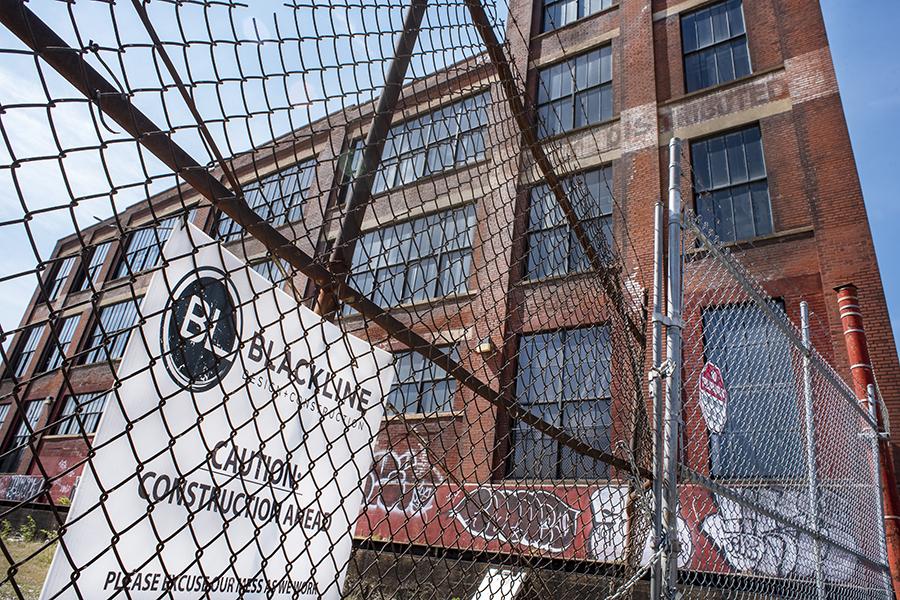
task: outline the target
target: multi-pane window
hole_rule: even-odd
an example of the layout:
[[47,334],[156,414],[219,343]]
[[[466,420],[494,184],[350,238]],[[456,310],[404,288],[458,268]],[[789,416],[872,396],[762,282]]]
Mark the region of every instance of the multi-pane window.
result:
[[579,19],[596,13],[612,6],[613,0],[546,0],[544,7],[543,31],[547,32]]
[[107,392],[100,393],[82,394],[66,397],[65,404],[58,423],[53,432],[54,435],[86,435],[95,433],[106,401]]
[[359,138],[350,142],[350,147],[341,157],[339,161],[339,187],[337,201],[338,204],[342,204],[347,201],[354,180],[358,174],[361,164],[365,142],[363,138]]
[[292,267],[284,259],[278,259],[278,264],[272,259],[267,259],[262,261],[256,262],[250,265],[252,269],[276,285],[281,285],[286,280],[285,273],[289,276],[292,271]]
[[104,307],[101,311],[99,320],[94,326],[86,345],[87,352],[81,362],[87,364],[109,359],[114,360],[120,358],[124,352],[128,338],[137,318],[137,305],[133,300]]
[[[710,434],[711,474],[720,477],[798,477],[804,468],[802,436],[804,426],[799,420],[796,396],[793,384],[794,373],[788,339],[755,303],[707,308],[703,313],[703,322],[706,359],[720,368],[727,392],[727,417],[723,433]],[[779,313],[784,309],[777,305],[772,308]]]
[[101,269],[112,245],[112,241],[97,245],[92,251],[90,260],[84,274],[79,290],[90,289],[93,283],[94,289],[99,289],[101,283],[99,279]]
[[747,129],[698,142],[691,143],[691,158],[695,187],[695,202],[697,214],[710,226],[723,241],[741,240],[770,234],[774,231],[759,126],[754,126]]
[[[581,244],[577,239],[549,186],[542,185],[532,189],[529,216],[528,251],[526,265],[526,279],[538,279],[551,276],[588,270],[591,266]],[[564,181],[563,185],[573,209],[584,227],[588,239],[593,242],[595,250],[602,256],[601,237],[605,239],[608,248],[612,246],[611,221],[612,199],[608,185],[611,181],[612,169],[608,166],[600,169],[589,171]]]
[[57,341],[51,337],[49,344],[51,347],[43,364],[42,371],[48,371],[59,367],[64,361],[81,317],[76,315],[65,319],[61,323],[57,331]]
[[420,177],[481,159],[485,151],[484,131],[487,121],[487,104],[490,100],[487,92],[455,103],[392,128],[388,135],[382,155],[382,162],[373,187],[373,194],[401,185],[412,183]]
[[44,404],[44,400],[35,400],[27,403],[25,408],[26,412],[25,418],[19,422],[18,428],[15,434],[11,440],[6,452],[0,460],[0,473],[13,473],[17,471],[19,467],[27,445],[28,439],[37,426]]
[[[395,382],[388,395],[388,400],[399,412],[409,414],[443,412],[452,411],[456,386],[455,379],[442,369],[418,353],[411,352],[395,353],[394,367],[396,371]],[[458,357],[458,351],[454,347],[449,354],[455,361]]]
[[682,40],[684,56],[686,89],[688,93],[749,75],[751,71],[741,0],[730,0],[687,14],[681,18]]
[[12,363],[12,372],[16,378],[21,378],[26,372],[37,350],[41,338],[44,332],[44,326],[38,326],[30,329],[25,332],[22,337],[24,341],[20,350],[13,359]]
[[[576,438],[598,449],[608,450],[610,445],[610,387],[611,381],[609,328],[604,325],[521,336],[519,347],[516,389],[518,401],[536,416],[561,428]],[[609,476],[606,464],[578,454],[527,425],[517,422],[512,432],[509,473],[514,478],[590,479]]]
[[1,429],[10,411],[11,403],[10,403],[0,405],[0,427]]
[[596,50],[541,70],[540,75],[537,106],[540,123],[540,134],[545,138],[565,131],[606,120],[612,117],[612,69],[611,46],[607,45]]
[[49,277],[44,286],[48,300],[54,300],[58,295],[69,276],[76,261],[79,256],[69,256],[58,263],[53,271],[53,275]]
[[475,219],[475,206],[470,204],[464,207],[438,213],[366,234],[357,242],[354,254],[351,285],[381,306],[393,306],[412,301],[418,301],[466,292],[470,269]]
[[115,277],[117,278],[126,276],[130,273],[136,273],[155,266],[161,254],[162,248],[180,217],[175,217],[165,220],[156,225],[148,225],[132,234],[129,240],[126,252],[119,265]]
[[[272,226],[277,227],[287,222],[295,221],[301,217],[315,174],[315,160],[310,160],[243,187],[244,197],[249,205],[258,215]],[[240,238],[244,233],[244,229],[229,217],[223,214],[219,217],[218,236],[221,241],[230,241]]]

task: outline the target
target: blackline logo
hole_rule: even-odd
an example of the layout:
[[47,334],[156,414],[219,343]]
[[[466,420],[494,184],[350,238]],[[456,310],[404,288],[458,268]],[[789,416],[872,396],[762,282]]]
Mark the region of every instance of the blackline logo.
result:
[[238,293],[224,271],[211,267],[201,267],[182,278],[175,287],[163,314],[160,337],[165,366],[172,379],[182,387],[197,392],[209,390],[225,376],[234,364],[241,330]]

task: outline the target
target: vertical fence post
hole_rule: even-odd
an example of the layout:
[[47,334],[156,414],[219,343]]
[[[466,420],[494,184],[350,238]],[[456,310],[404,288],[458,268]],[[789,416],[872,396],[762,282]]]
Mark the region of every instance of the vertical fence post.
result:
[[667,310],[667,334],[666,355],[668,363],[667,393],[665,411],[665,497],[664,511],[665,527],[668,539],[668,549],[665,554],[665,564],[667,585],[666,596],[674,597],[678,579],[677,561],[680,548],[678,543],[677,528],[678,503],[677,472],[680,430],[679,425],[681,412],[680,401],[681,387],[680,383],[682,334],[681,327],[682,298],[681,207],[681,139],[673,138],[669,145],[670,158],[669,173]]
[[[805,300],[800,303],[801,313],[802,342],[807,351],[803,356],[804,398],[806,441],[806,451],[808,494],[811,527],[815,532],[820,533],[820,523],[818,507],[818,481],[817,477],[813,396],[812,375],[812,366],[808,352],[810,347],[809,306]],[[817,538],[814,543],[815,559],[816,592],[818,600],[825,600],[825,584],[822,545],[821,540]]]
[[[867,432],[871,440],[871,452],[873,467],[873,486],[879,501],[879,517],[884,521],[884,502],[883,495],[878,492],[878,487],[882,480],[881,465],[878,434],[878,430],[872,430]],[[867,384],[867,393],[868,409],[873,421],[877,422],[877,403],[874,384]],[[880,557],[882,561],[887,562],[887,547],[885,539],[882,537],[879,547]],[[884,580],[885,589],[890,591],[892,584],[890,576],[886,573],[882,572],[882,576]],[[868,424],[863,423],[863,427],[868,428]]]
[[[653,404],[653,503],[653,550],[658,551],[663,535],[662,506],[662,490],[664,474],[664,399],[663,376],[660,370],[662,362],[662,296],[664,259],[663,213],[664,209],[662,201],[657,201],[655,207],[654,252],[654,269],[651,344],[651,356],[652,362],[650,382],[650,392]],[[651,599],[655,600],[661,597],[662,589],[662,563],[658,560],[652,565],[651,590]]]

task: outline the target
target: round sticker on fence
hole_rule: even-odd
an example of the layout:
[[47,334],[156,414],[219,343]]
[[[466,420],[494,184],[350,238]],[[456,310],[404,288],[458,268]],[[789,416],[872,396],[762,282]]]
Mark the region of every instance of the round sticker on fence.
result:
[[718,434],[724,430],[727,417],[727,392],[720,369],[712,363],[707,363],[702,370],[700,377],[700,404],[702,413],[710,432]]
[[224,272],[211,267],[203,267],[185,276],[176,286],[163,314],[161,333],[161,341],[166,369],[175,381],[184,388],[199,392],[212,388],[230,370],[235,358],[234,352],[239,344],[240,318],[236,291]]

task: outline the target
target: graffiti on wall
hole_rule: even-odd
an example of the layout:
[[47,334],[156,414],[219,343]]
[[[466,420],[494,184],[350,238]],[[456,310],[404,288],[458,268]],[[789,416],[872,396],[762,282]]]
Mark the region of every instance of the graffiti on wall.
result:
[[487,540],[498,540],[508,544],[530,547],[554,553],[562,552],[571,547],[576,535],[577,522],[581,511],[574,509],[552,492],[539,490],[480,487],[464,493],[459,490],[445,514],[456,520],[470,535]]
[[16,501],[31,500],[40,492],[43,486],[44,479],[39,476],[16,475],[9,478],[3,497],[6,500]]
[[406,515],[413,515],[433,508],[436,488],[444,483],[445,476],[442,470],[429,462],[426,451],[419,446],[404,452],[386,451],[376,452],[372,469],[364,482],[365,507],[379,508],[389,513],[396,512]]
[[[522,547],[561,557],[613,562],[625,559],[629,525],[627,517],[628,488],[624,486],[579,486],[548,488],[519,487],[515,482],[466,486],[464,491],[454,485],[414,474],[425,467],[416,461],[414,454],[381,454],[379,478],[370,478],[367,488],[367,517],[356,535],[378,535],[420,544],[489,548]],[[813,539],[735,502],[694,485],[679,486],[681,510],[677,518],[680,568],[774,577],[808,578],[815,575]],[[804,526],[811,527],[806,493],[802,488],[771,485],[766,488],[733,488],[735,492]],[[821,490],[819,522],[824,535],[849,549],[858,550],[862,545],[857,532],[838,527],[858,506],[844,495]],[[860,567],[856,558],[826,543],[822,546],[825,578],[831,582],[849,581]],[[642,561],[645,565],[654,553],[650,539],[636,541],[643,545]],[[386,481],[395,488],[386,495],[384,486]]]
[[[714,494],[717,511],[703,519],[700,529],[717,548],[725,560],[734,570],[776,577],[812,577],[815,573],[815,543],[812,538],[794,529],[786,527],[767,517],[730,499]],[[761,489],[734,489],[737,493],[808,528],[813,529],[809,500],[805,491],[775,487]],[[850,532],[835,526],[852,513],[850,502],[834,493],[826,491],[819,504],[826,511],[819,518],[822,531],[827,537],[852,550],[858,550],[857,544]],[[846,581],[858,565],[856,558],[826,543],[822,545],[825,579],[832,581]]]

